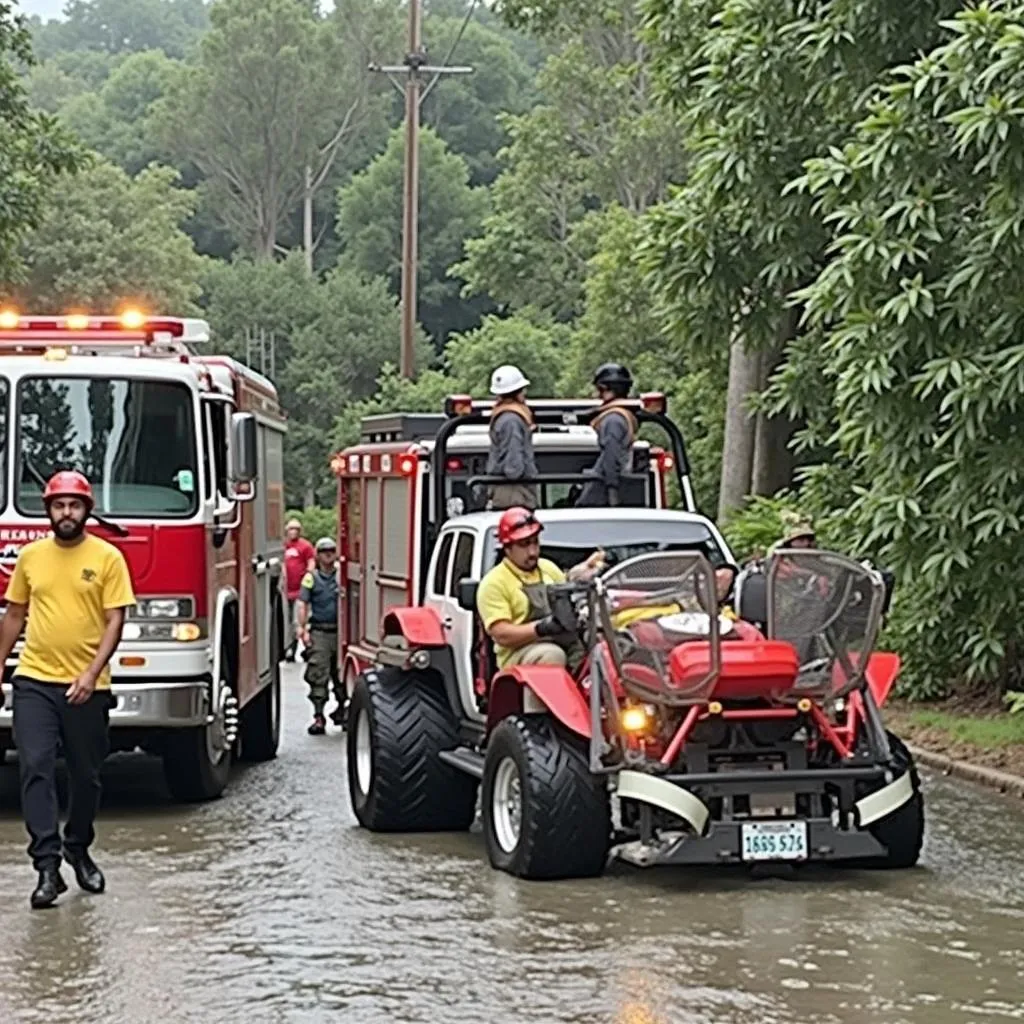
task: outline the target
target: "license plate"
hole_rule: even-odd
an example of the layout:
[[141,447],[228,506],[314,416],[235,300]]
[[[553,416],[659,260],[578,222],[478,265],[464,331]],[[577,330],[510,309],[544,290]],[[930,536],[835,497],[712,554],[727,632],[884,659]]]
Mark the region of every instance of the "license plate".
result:
[[746,861],[805,860],[808,856],[807,823],[802,821],[785,821],[781,822],[759,822],[742,824],[741,829],[742,859]]

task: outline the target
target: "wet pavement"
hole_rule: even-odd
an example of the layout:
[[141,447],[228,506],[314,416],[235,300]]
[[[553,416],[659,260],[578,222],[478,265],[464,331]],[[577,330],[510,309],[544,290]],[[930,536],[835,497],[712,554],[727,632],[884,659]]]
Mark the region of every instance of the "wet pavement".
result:
[[899,874],[807,869],[789,876],[752,878],[746,871],[614,868],[603,879],[576,883],[524,883],[489,869],[479,834],[409,837],[371,835],[358,829],[348,805],[342,734],[310,739],[300,674],[293,667],[286,676],[285,739],[277,762],[240,770],[223,800],[184,809],[168,802],[156,761],[123,757],[109,762],[96,856],[108,876],[108,894],[92,898],[72,888],[55,911],[31,912],[26,901],[34,879],[25,856],[13,768],[0,773],[0,1021],[94,1024],[393,1022],[689,1024],[969,1024],[1024,1020],[1024,805],[937,776],[926,779],[930,825],[923,868]]

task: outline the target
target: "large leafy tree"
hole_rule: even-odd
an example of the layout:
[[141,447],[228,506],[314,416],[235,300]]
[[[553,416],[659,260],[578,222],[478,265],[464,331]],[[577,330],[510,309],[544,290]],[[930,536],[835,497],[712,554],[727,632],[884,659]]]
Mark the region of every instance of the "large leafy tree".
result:
[[[311,4],[285,0],[224,0],[210,8],[211,30],[202,38],[196,64],[183,69],[156,113],[163,142],[178,159],[192,162],[203,175],[213,209],[248,252],[270,259],[278,249],[279,233],[299,203],[323,184],[338,153],[361,129],[370,89],[361,34],[356,31],[346,34],[342,29],[359,25],[359,12],[353,3],[349,18],[320,19]],[[374,8],[374,0],[361,5]]]
[[869,0],[835,3],[828,0],[646,0],[647,40],[663,96],[680,110],[686,123],[690,154],[687,183],[651,217],[652,231],[647,256],[672,333],[692,348],[714,343],[730,347],[729,412],[726,427],[720,512],[736,506],[751,489],[768,492],[789,481],[788,439],[793,427],[787,416],[751,418],[747,406],[797,335],[798,318],[789,307],[790,292],[811,281],[824,259],[831,231],[813,212],[810,198],[786,186],[802,172],[803,162],[843,138],[860,116],[862,100],[885,70],[908,59],[936,39],[939,17],[960,5],[956,0],[919,0],[898,4]]
[[60,313],[79,306],[95,312],[114,312],[127,303],[157,311],[187,315],[200,293],[201,260],[180,225],[193,209],[194,196],[175,187],[176,175],[172,169],[153,167],[133,179],[118,167],[104,162],[99,162],[73,176],[62,177],[53,188],[46,209],[37,229],[26,236],[21,249],[26,278],[17,286],[22,305],[38,312]]
[[830,432],[844,463],[817,471],[823,485],[838,477],[848,502],[840,522],[849,537],[900,571],[904,589],[895,624],[909,661],[910,681],[925,689],[958,678],[1003,682],[1018,677],[1024,637],[1024,344],[1024,306],[1019,285],[1024,271],[1024,146],[1018,113],[1024,89],[1024,4],[987,3],[961,12],[947,26],[947,42],[899,73],[872,105],[849,144],[811,162],[801,186],[837,233],[830,262],[801,296],[815,332],[819,379],[828,384],[834,419],[786,382],[782,390],[812,415],[811,429]]
[[[451,332],[471,327],[479,319],[482,303],[459,302],[459,280],[449,276],[449,268],[462,256],[465,240],[478,232],[487,208],[487,190],[470,187],[468,169],[462,158],[448,151],[440,137],[429,128],[422,128],[420,138],[420,188],[422,200],[419,209],[418,318],[439,343]],[[395,129],[384,152],[339,192],[339,231],[342,242],[342,262],[368,276],[386,277],[393,294],[399,296],[401,277],[404,146],[404,130]]]
[[16,272],[18,247],[25,234],[40,222],[47,190],[61,172],[74,169],[80,157],[77,151],[52,118],[35,112],[28,104],[24,87],[15,70],[15,64],[28,65],[32,62],[29,36],[22,19],[14,15],[9,0],[0,0],[0,171],[0,280],[10,281]]

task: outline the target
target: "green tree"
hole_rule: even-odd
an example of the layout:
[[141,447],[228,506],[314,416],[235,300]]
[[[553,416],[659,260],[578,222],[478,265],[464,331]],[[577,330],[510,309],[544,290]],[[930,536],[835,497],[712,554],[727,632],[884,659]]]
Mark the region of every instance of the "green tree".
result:
[[[487,208],[487,190],[469,187],[467,166],[460,156],[448,152],[442,140],[430,128],[423,128],[420,137],[420,176],[419,259],[418,278],[419,320],[437,340],[442,340],[449,332],[469,328],[478,320],[483,303],[466,303],[458,300],[460,282],[448,274],[449,268],[462,256],[465,239],[478,232]],[[385,276],[394,295],[400,294],[404,135],[401,129],[395,129],[384,152],[339,192],[339,221],[343,247],[342,262],[369,276]]]
[[22,238],[41,220],[47,190],[62,172],[75,169],[80,155],[51,117],[33,111],[27,101],[25,89],[13,65],[31,66],[32,58],[29,35],[21,18],[12,14],[12,4],[7,0],[0,0],[0,122],[3,126],[0,139],[0,280],[10,281],[17,271],[17,251]]
[[709,338],[729,347],[731,354],[720,513],[738,505],[750,490],[767,494],[789,481],[788,442],[794,424],[786,416],[750,416],[749,403],[797,336],[798,315],[789,306],[790,293],[814,278],[832,234],[813,212],[810,198],[786,187],[801,173],[803,162],[841,139],[860,116],[861,104],[885,70],[905,60],[936,38],[939,18],[960,4],[955,0],[923,0],[895,5],[874,0],[845,3],[778,3],[773,0],[646,0],[647,42],[662,95],[681,112],[689,141],[687,184],[652,212],[647,261],[672,334],[690,349],[706,346]]
[[174,78],[179,65],[158,49],[133,54],[123,59],[97,92],[85,92],[72,98],[61,107],[61,118],[83,142],[131,174],[135,174],[162,155],[162,148],[156,144],[150,120],[154,105],[163,97]]
[[1024,451],[1020,439],[1024,404],[1024,316],[1019,285],[1024,268],[1024,148],[1017,111],[1024,72],[1024,5],[1018,2],[969,7],[947,23],[943,45],[897,73],[869,108],[849,143],[811,161],[799,187],[836,234],[830,261],[799,299],[806,304],[820,379],[828,386],[828,411],[782,381],[779,391],[810,415],[809,432],[828,433],[840,457],[815,472],[811,484],[826,489],[838,485],[844,539],[899,571],[901,591],[894,615],[894,633],[907,660],[907,678],[919,693],[933,693],[956,679],[1001,684],[1019,680],[1024,634]]
[[[399,357],[400,317],[397,305],[382,279],[365,280],[352,270],[338,269],[328,276],[319,288],[317,315],[294,335],[291,356],[281,376],[290,420],[287,475],[288,492],[303,495],[308,505],[315,499],[331,502],[335,485],[328,466],[331,452],[330,433],[338,413],[348,404],[371,397],[384,364]],[[420,338],[420,357],[423,361],[429,347],[425,338]]]
[[210,200],[226,227],[247,251],[269,259],[278,251],[279,233],[298,205],[322,183],[321,173],[361,125],[369,87],[361,52],[348,49],[337,25],[350,22],[320,20],[310,5],[287,0],[224,0],[210,8],[211,30],[201,40],[196,65],[183,68],[154,113],[162,143],[180,160],[192,162],[203,175]]
[[188,314],[200,293],[201,260],[180,225],[193,208],[193,195],[175,187],[177,174],[169,168],[150,168],[133,179],[114,165],[98,162],[74,176],[59,179],[38,228],[25,238],[21,251],[26,277],[17,289],[23,306],[37,312],[61,313],[78,306],[97,312],[114,312],[126,302],[161,312]]
[[499,115],[524,113],[537,101],[532,71],[505,35],[495,29],[471,21],[463,27],[464,17],[440,17],[432,13],[424,21],[424,42],[433,59],[439,62],[451,52],[451,63],[471,66],[474,70],[471,75],[445,77],[432,86],[422,102],[422,122],[436,131],[451,151],[460,155],[468,164],[471,184],[489,184],[498,173],[497,152],[508,142],[503,120]]

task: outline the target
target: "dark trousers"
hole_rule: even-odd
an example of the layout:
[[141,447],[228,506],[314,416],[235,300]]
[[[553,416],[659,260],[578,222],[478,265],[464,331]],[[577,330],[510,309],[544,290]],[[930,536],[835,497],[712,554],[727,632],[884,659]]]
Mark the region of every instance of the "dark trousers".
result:
[[109,691],[95,692],[84,704],[72,705],[66,701],[66,686],[39,682],[18,675],[13,681],[13,722],[20,767],[22,813],[31,839],[28,851],[37,870],[58,865],[61,859],[61,839],[59,829],[59,810],[56,786],[56,764],[59,746],[63,747],[69,781],[69,813],[64,832],[64,846],[72,853],[85,852],[94,841],[94,823],[101,796],[100,768],[109,750],[108,722],[112,699]]
[[291,660],[295,658],[297,646],[297,632],[295,624],[295,607],[297,599],[289,598],[287,601],[287,607],[288,621],[286,625],[286,635],[291,638],[285,652],[285,657]]

